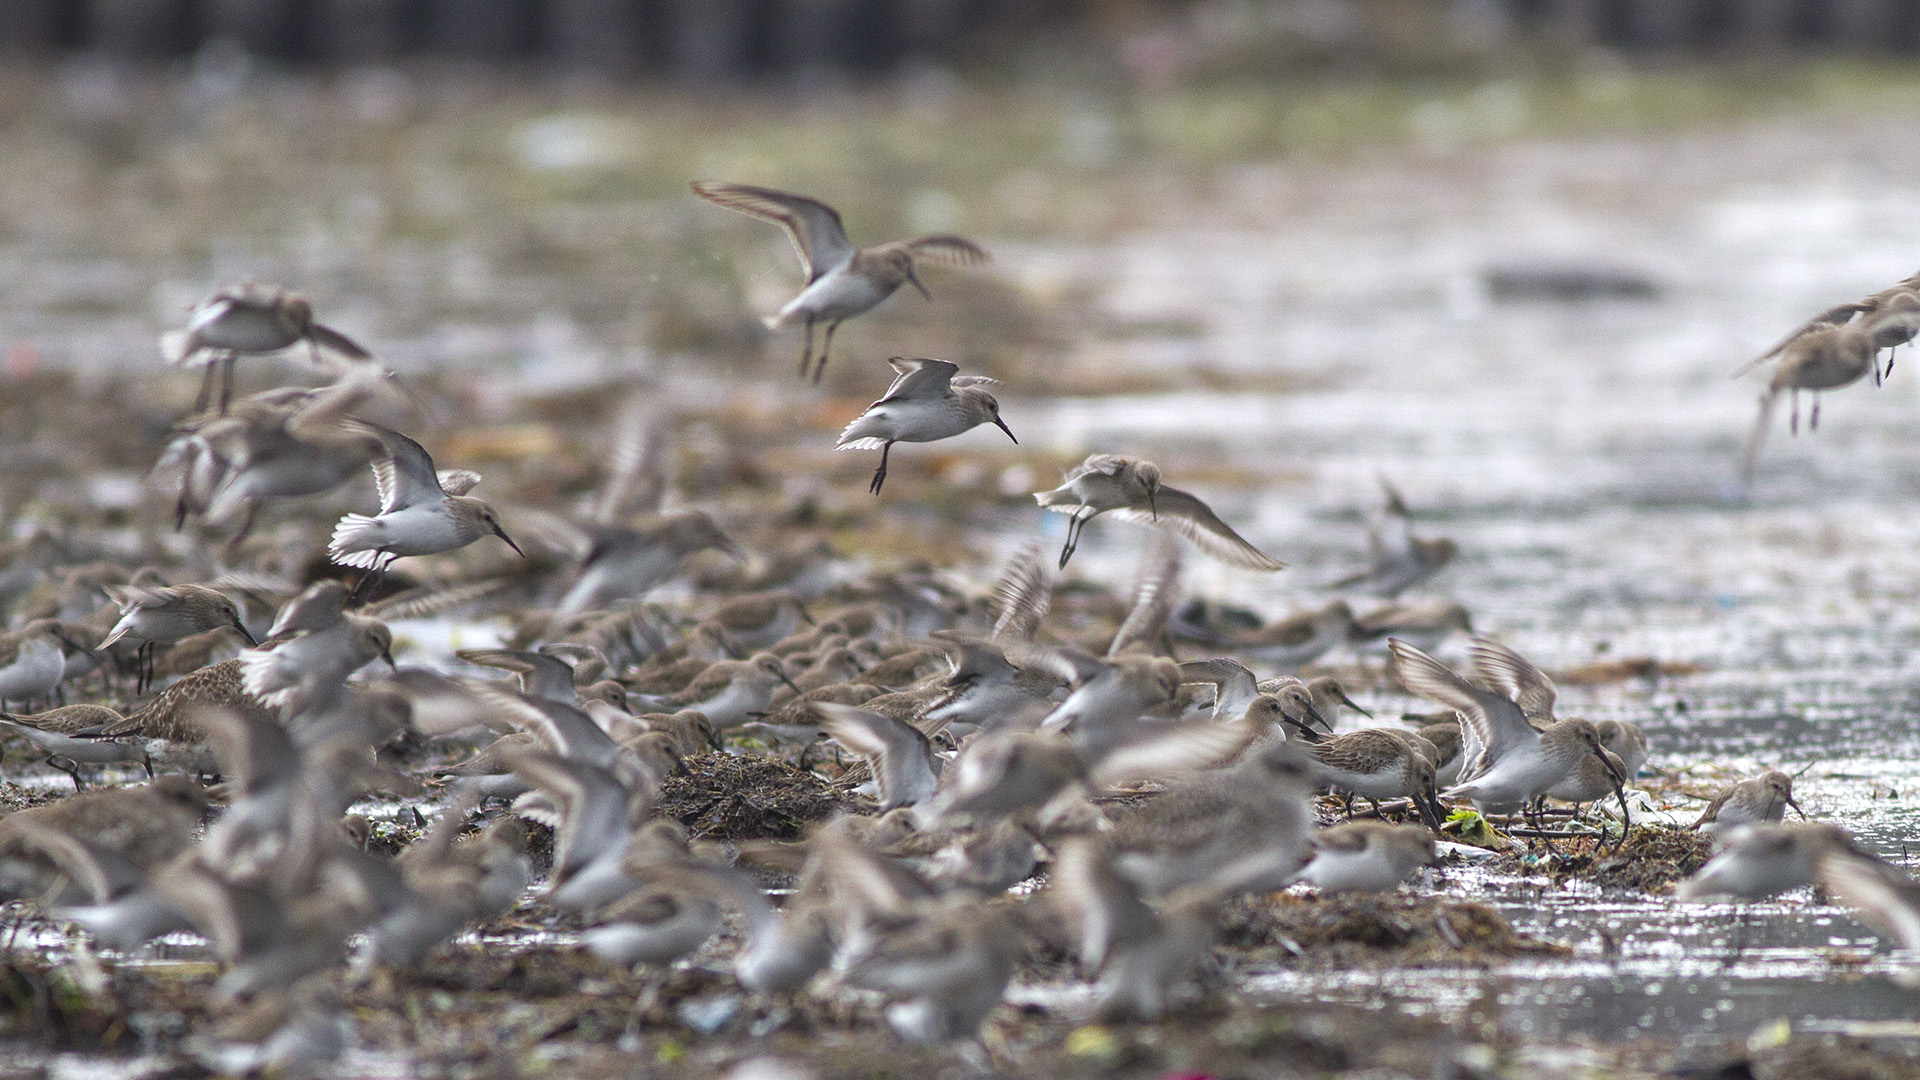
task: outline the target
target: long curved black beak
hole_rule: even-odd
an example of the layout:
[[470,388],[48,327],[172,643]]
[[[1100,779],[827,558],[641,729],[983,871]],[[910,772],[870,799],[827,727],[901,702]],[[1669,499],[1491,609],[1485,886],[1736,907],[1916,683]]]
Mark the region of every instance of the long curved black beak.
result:
[[492,530],[493,534],[497,536],[510,546],[523,559],[527,558],[526,553],[508,535],[504,530],[497,525],[495,525]]
[[918,277],[914,269],[910,266],[906,269],[905,278],[910,283],[929,301],[933,300],[932,294]]
[[82,644],[63,632],[55,631],[54,636],[66,646],[97,661],[100,657],[97,651]]
[[1424,790],[1414,794],[1411,799],[1432,831],[1439,832],[1442,827],[1443,816],[1437,794],[1431,786]]
[[1630,812],[1624,794],[1624,777],[1621,769],[1615,765],[1613,760],[1609,759],[1604,749],[1596,748],[1594,752],[1600,759],[1613,783],[1613,787],[1622,812],[1622,831],[1619,844],[1623,846],[1631,827]]
[[1785,796],[1785,802],[1790,807],[1804,820],[1807,816],[1802,809],[1790,794]]
[[1342,691],[1339,694],[1339,700],[1344,704],[1369,719],[1375,718],[1372,713],[1354,701]]
[[235,619],[232,624],[247,643],[249,647],[257,647],[259,643],[245,626],[239,619]]
[[1147,486],[1147,492],[1150,508],[1150,513],[1153,520],[1157,522],[1157,484]]
[[1319,723],[1326,733],[1331,734],[1333,730],[1330,723],[1323,717],[1310,702],[1306,707],[1309,718]]
[[996,416],[993,419],[993,423],[1009,436],[1008,437],[1018,446],[1018,440],[1011,431],[1010,429],[1000,417]]
[[787,686],[797,694],[803,694],[805,693],[783,670],[777,672],[778,678]]
[[381,649],[381,657],[391,670],[397,671],[397,665],[392,655],[390,646],[383,645]]
[[1601,761],[1616,789],[1623,787],[1627,779],[1620,767],[1616,766],[1615,759],[1609,757],[1607,752],[1603,749],[1595,749],[1594,754]]

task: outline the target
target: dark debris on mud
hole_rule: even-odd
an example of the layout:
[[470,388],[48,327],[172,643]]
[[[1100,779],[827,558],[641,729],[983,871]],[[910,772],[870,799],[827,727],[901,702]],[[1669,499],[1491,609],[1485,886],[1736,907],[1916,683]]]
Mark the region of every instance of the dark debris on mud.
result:
[[1552,853],[1505,853],[1488,862],[1486,867],[1497,872],[1519,874],[1545,874],[1559,884],[1573,879],[1603,888],[1658,894],[1670,892],[1676,882],[1697,872],[1711,856],[1711,839],[1705,833],[1666,827],[1635,827],[1623,843],[1616,845],[1584,838],[1556,841]]
[[707,753],[688,758],[662,785],[661,812],[685,825],[694,837],[728,841],[799,839],[808,825],[844,813],[871,809],[866,804],[829,786],[817,775],[769,757],[745,754]]
[[10,782],[0,782],[0,816],[17,811],[36,807],[60,800],[73,792],[54,786],[39,786],[29,787]]
[[1519,933],[1496,910],[1484,904],[1410,895],[1388,894],[1373,896],[1304,896],[1282,893],[1232,904],[1226,914],[1225,944],[1254,948],[1276,947],[1294,956],[1294,963],[1318,968],[1476,966],[1522,955],[1568,955],[1567,947]]

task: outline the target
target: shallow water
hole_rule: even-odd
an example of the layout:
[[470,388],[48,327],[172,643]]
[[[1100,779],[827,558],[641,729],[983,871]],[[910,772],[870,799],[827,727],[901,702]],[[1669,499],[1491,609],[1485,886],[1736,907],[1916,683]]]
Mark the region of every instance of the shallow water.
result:
[[[1887,386],[1858,385],[1826,396],[1819,433],[1787,438],[1783,408],[1750,493],[1734,477],[1759,385],[1726,376],[1806,315],[1911,274],[1920,252],[1920,147],[1910,116],[1845,121],[1826,116],[1669,137],[1530,144],[1435,156],[1382,151],[1341,164],[1245,167],[1153,207],[1133,230],[1093,244],[986,237],[1006,277],[1031,291],[1092,294],[1096,314],[1118,330],[1068,345],[1062,364],[1118,370],[1201,371],[1244,388],[1061,399],[1027,396],[1015,381],[1002,403],[1023,444],[1073,458],[1094,449],[1151,455],[1293,570],[1263,578],[1190,558],[1187,587],[1280,614],[1355,566],[1364,551],[1359,515],[1375,499],[1374,474],[1390,475],[1418,512],[1421,532],[1453,536],[1463,554],[1436,584],[1470,605],[1475,621],[1547,669],[1634,655],[1702,666],[1701,675],[1562,690],[1561,713],[1636,721],[1650,733],[1655,768],[1701,774],[1693,790],[1768,767],[1805,768],[1795,790],[1809,814],[1846,823],[1868,847],[1911,866],[1920,838],[1920,549],[1911,536],[1920,515],[1920,360],[1902,355]],[[1491,900],[1521,928],[1572,946],[1574,956],[1472,971],[1256,972],[1246,990],[1471,1016],[1530,1041],[1742,1039],[1784,1017],[1797,1030],[1851,1030],[1920,1013],[1920,997],[1888,978],[1900,968],[1868,931],[1803,894],[1741,910],[1499,877],[1468,868],[1421,887]],[[0,290],[0,316],[15,326],[65,335],[76,363],[151,354],[141,290],[104,257],[64,266],[61,280],[93,283],[94,307],[56,291]],[[532,330],[503,321],[436,339],[444,363],[497,371],[503,397],[525,382],[525,360],[617,356],[616,331],[545,315]],[[1487,267],[1529,263],[1633,270],[1659,285],[1659,299],[1574,303],[1498,301],[1483,284]],[[1121,522],[1091,526],[1076,572],[1121,580],[1131,574],[1136,536]],[[420,659],[490,642],[497,628],[433,622],[396,626]],[[1063,522],[1028,507],[995,512],[982,543],[1003,552],[1037,531],[1058,543]],[[1419,703],[1376,690],[1362,702],[1390,713]],[[743,397],[776,402],[803,389],[780,384]],[[318,236],[315,266],[343,254]],[[953,446],[992,447],[992,432]],[[394,326],[425,311],[387,314]]]
[[[1389,474],[1421,515],[1421,531],[1454,537],[1464,553],[1439,584],[1471,607],[1476,622],[1548,669],[1645,654],[1705,667],[1699,676],[1562,690],[1560,713],[1634,721],[1648,729],[1656,768],[1806,769],[1795,790],[1809,814],[1846,823],[1870,849],[1912,867],[1920,844],[1920,713],[1913,648],[1920,633],[1915,430],[1920,381],[1904,356],[1884,388],[1866,383],[1826,396],[1819,433],[1786,438],[1783,407],[1751,493],[1739,491],[1735,464],[1759,386],[1726,375],[1811,312],[1906,276],[1920,251],[1920,191],[1888,157],[1911,158],[1912,139],[1875,140],[1871,126],[1840,132],[1839,164],[1799,172],[1819,152],[1786,126],[1636,145],[1539,146],[1497,151],[1478,161],[1358,170],[1359,205],[1322,202],[1265,230],[1157,232],[1081,256],[1134,317],[1205,326],[1183,349],[1152,348],[1151,363],[1205,362],[1326,380],[1316,391],[1062,401],[1010,411],[1071,450],[1140,448],[1177,475],[1217,458],[1283,479],[1214,504],[1296,568],[1267,580],[1193,562],[1190,578],[1220,597],[1285,609],[1362,557],[1355,511],[1373,497],[1372,474]],[[1840,911],[1798,896],[1746,909],[1532,884],[1468,870],[1447,872],[1444,893],[1489,898],[1520,928],[1575,947],[1576,956],[1476,971],[1274,972],[1254,979],[1259,991],[1370,1004],[1383,998],[1457,1019],[1471,1010],[1526,1041],[1742,1038],[1784,1017],[1798,1030],[1845,1030],[1920,1013],[1920,994],[1892,982],[1884,946]],[[1481,267],[1533,257],[1555,265],[1643,267],[1665,292],[1654,301],[1493,302],[1479,284]],[[1077,554],[1085,573],[1127,573],[1116,524]],[[1255,190],[1287,191],[1285,175],[1248,181]],[[1371,709],[1426,706],[1382,696]]]

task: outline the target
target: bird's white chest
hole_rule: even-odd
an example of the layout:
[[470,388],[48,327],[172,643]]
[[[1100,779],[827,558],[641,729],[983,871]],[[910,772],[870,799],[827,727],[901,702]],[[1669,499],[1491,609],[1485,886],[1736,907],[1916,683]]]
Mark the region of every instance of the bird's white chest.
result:
[[395,555],[424,555],[450,550],[467,544],[475,538],[473,531],[465,527],[439,503],[427,503],[399,509],[378,518],[386,538],[383,548]]
[[829,272],[808,286],[782,309],[780,319],[784,324],[810,316],[819,321],[829,321],[850,318],[869,310],[888,297],[899,286],[885,287],[871,277],[843,267]]
[[43,638],[37,638],[21,645],[12,664],[0,668],[0,700],[12,697],[38,696],[48,692],[61,681],[65,670],[64,652],[59,645]]

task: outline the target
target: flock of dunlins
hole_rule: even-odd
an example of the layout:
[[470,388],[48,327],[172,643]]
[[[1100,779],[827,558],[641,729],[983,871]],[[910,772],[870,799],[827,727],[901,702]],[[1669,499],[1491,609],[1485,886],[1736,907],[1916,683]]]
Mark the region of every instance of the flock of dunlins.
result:
[[[1547,843],[1625,843],[1630,827],[1627,793],[1649,752],[1635,724],[1557,716],[1555,682],[1501,641],[1471,638],[1471,678],[1430,654],[1473,627],[1466,607],[1444,596],[1409,597],[1457,557],[1452,540],[1415,536],[1406,500],[1384,479],[1363,569],[1332,586],[1382,601],[1360,613],[1351,594],[1279,619],[1179,595],[1181,541],[1244,572],[1285,567],[1140,457],[1094,452],[1036,501],[1070,520],[1057,559],[1024,547],[986,598],[932,569],[863,570],[835,557],[791,514],[671,508],[672,472],[658,416],[628,414],[590,510],[579,515],[472,498],[477,473],[439,469],[422,443],[353,412],[392,403],[397,380],[294,293],[251,283],[216,293],[162,343],[167,361],[207,366],[198,413],[180,422],[160,459],[178,513],[208,535],[246,514],[202,581],[170,583],[162,565],[37,562],[33,576],[52,604],[5,596],[17,627],[0,635],[0,711],[79,691],[136,695],[125,714],[98,703],[0,714],[1,724],[74,779],[116,764],[162,773],[148,784],[89,791],[0,820],[0,881],[120,954],[177,930],[200,934],[225,969],[214,993],[254,1008],[199,1039],[220,1054],[319,1064],[354,1039],[337,1004],[337,980],[421,972],[464,930],[515,911],[556,921],[608,965],[719,964],[750,994],[876,992],[898,1036],[923,1043],[975,1037],[1038,941],[1074,957],[1098,1017],[1153,1019],[1192,993],[1230,905],[1287,888],[1360,894],[1392,890],[1438,860],[1437,836],[1477,811]],[[1911,947],[1920,946],[1917,886],[1828,823],[1784,824],[1792,778],[1776,771],[1729,787],[1699,818],[1726,846],[1680,895],[1757,897],[1817,882]],[[859,250],[825,203],[765,188],[702,182],[698,196],[785,227],[806,263],[809,283],[768,325],[803,325],[802,374],[819,379],[836,328],[918,279],[918,261],[985,262],[973,241],[940,235]],[[799,843],[715,843],[663,813],[666,785],[713,753],[775,756],[862,791],[871,811],[822,821]],[[869,489],[880,495],[894,443],[944,440],[987,423],[1014,437],[986,380],[943,360],[893,358],[894,383],[843,430],[836,447],[882,451]],[[1912,284],[1819,317],[1783,344],[1761,419],[1779,391],[1844,386],[1913,334]],[[317,580],[227,564],[270,500],[296,509],[371,469],[380,511],[339,518]],[[1131,602],[1106,589],[1110,617],[1050,620],[1056,584],[1092,520],[1105,514],[1149,529]],[[1372,719],[1336,677],[1297,673],[1338,649],[1386,655],[1391,678],[1442,709],[1412,725],[1334,726],[1342,708]],[[510,646],[398,661],[390,621],[483,604],[512,625]],[[437,822],[395,860],[368,850],[369,821],[348,811],[366,793],[417,796],[432,789],[445,801]],[[302,346],[337,365],[331,385],[231,397],[235,359]],[[469,559],[470,576],[381,596],[394,562],[457,551],[491,537],[503,542]],[[1548,799],[1591,807],[1611,798],[1621,813],[1550,831],[1538,821]],[[551,867],[541,881],[522,820],[553,830]],[[770,895],[765,875],[790,875],[793,889]]]

